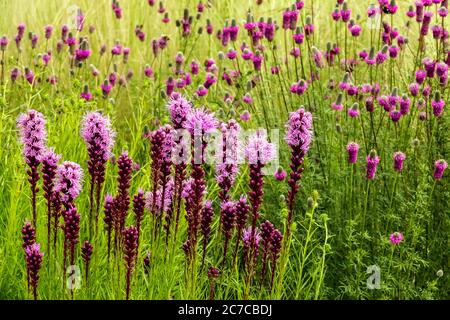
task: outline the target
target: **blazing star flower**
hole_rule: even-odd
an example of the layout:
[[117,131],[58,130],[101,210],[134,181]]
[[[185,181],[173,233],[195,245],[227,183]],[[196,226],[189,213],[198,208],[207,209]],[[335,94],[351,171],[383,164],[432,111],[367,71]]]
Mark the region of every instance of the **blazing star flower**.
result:
[[83,119],[82,124],[81,135],[85,142],[89,154],[88,169],[91,179],[91,210],[93,209],[94,197],[93,191],[95,186],[97,189],[96,202],[99,209],[100,201],[100,193],[105,177],[105,169],[106,163],[112,155],[111,151],[114,144],[115,133],[112,129],[110,119],[98,112],[89,112]]
[[265,132],[259,129],[256,133],[249,138],[247,145],[245,149],[245,157],[248,162],[255,165],[258,164],[265,165],[270,162],[274,158],[275,154],[275,148],[274,144],[268,142],[266,136]]
[[238,139],[241,128],[239,124],[233,119],[228,121],[228,123],[222,123],[220,127],[221,133],[222,134],[217,147],[217,154],[216,179],[221,189],[219,196],[223,202],[229,197],[227,195],[234,182],[237,174],[239,170],[238,165],[238,156],[239,150]]
[[28,277],[29,285],[33,291],[34,300],[37,300],[37,290],[39,279],[39,272],[41,268],[42,263],[42,259],[44,255],[40,249],[40,244],[35,243],[25,248],[26,260]]
[[186,116],[186,120],[184,124],[184,128],[189,131],[190,135],[198,135],[209,134],[213,132],[218,127],[218,122],[214,116],[214,114],[209,112],[203,108],[197,109],[192,109],[188,112]]
[[434,178],[437,180],[441,180],[443,176],[444,172],[448,167],[448,163],[444,160],[442,159],[435,161],[435,165]]
[[126,273],[126,299],[129,299],[131,284],[131,275],[134,270],[136,262],[138,241],[138,235],[139,235],[138,231],[134,226],[130,226],[123,230],[123,238],[124,244],[123,249],[125,264],[127,272]]
[[81,181],[83,172],[79,164],[72,162],[66,161],[59,165],[56,172],[56,179],[55,192],[60,193],[61,200],[67,207],[73,204],[73,200],[74,201],[81,191],[82,186]]
[[347,146],[346,149],[348,153],[348,162],[351,164],[353,164],[357,162],[358,154],[360,148],[359,144],[358,144],[354,142],[350,142]]
[[389,239],[392,245],[397,245],[401,243],[404,239],[404,238],[403,234],[399,232],[394,232],[396,233],[392,233],[389,237]]

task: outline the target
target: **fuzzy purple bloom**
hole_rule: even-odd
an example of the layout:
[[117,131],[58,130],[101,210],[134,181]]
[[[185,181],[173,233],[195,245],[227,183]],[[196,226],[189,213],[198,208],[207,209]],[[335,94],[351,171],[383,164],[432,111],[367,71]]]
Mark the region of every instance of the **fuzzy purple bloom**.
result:
[[366,158],[367,163],[366,174],[367,179],[372,180],[375,178],[375,175],[380,158],[377,155],[376,151],[374,150],[372,150],[368,156]]
[[448,163],[444,160],[442,159],[435,161],[435,165],[434,178],[437,180],[441,180],[443,176],[444,172],[448,167]]
[[398,172],[402,172],[403,171],[403,167],[406,156],[404,153],[400,152],[395,152],[393,156],[394,164],[394,170]]
[[358,144],[354,142],[350,142],[347,146],[346,149],[348,153],[348,162],[352,164],[356,163],[357,161],[359,149],[360,148],[359,144]]

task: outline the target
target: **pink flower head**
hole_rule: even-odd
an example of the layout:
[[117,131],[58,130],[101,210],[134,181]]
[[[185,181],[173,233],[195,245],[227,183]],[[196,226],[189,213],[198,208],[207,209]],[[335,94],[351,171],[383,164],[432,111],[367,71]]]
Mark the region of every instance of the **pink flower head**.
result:
[[114,144],[115,133],[112,128],[110,120],[108,117],[104,116],[99,112],[90,112],[83,118],[82,125],[81,134],[83,138],[88,149],[97,156],[99,156],[102,160],[106,162],[110,158],[111,154],[111,150]]
[[46,122],[44,116],[36,110],[29,110],[29,111],[20,115],[17,120],[17,127],[20,132],[20,138],[23,145],[23,154],[28,164],[36,163],[40,163],[42,156],[45,150],[45,142],[47,137],[47,133],[45,127]]
[[403,234],[399,232],[394,232],[396,233],[392,233],[389,237],[389,241],[390,239],[391,244],[396,245],[400,244],[404,239],[404,238]]
[[394,170],[398,172],[402,172],[403,170],[403,165],[406,158],[406,156],[404,153],[400,152],[395,152],[393,156],[394,164]]
[[251,119],[251,115],[249,111],[247,110],[245,110],[241,113],[240,118],[241,120],[245,122],[247,122]]
[[372,180],[375,178],[375,175],[380,158],[377,155],[376,151],[374,150],[372,150],[368,156],[366,158],[367,164],[366,175],[367,179]]
[[185,98],[179,94],[172,94],[172,95],[167,105],[170,115],[170,117],[175,129],[179,129],[183,127],[186,120],[187,116],[192,110],[192,104]]
[[348,162],[352,164],[356,163],[360,146],[356,143],[355,142],[351,142],[347,145],[346,149],[348,153]]
[[281,168],[278,168],[276,172],[274,174],[274,178],[278,181],[284,181],[287,175],[287,172],[280,167]]
[[81,191],[82,187],[81,181],[83,172],[79,164],[65,160],[62,164],[58,166],[56,173],[57,177],[56,178],[55,192],[60,193],[61,199],[64,203],[71,203],[78,196]]
[[306,112],[304,108],[301,108],[295,112],[290,113],[288,122],[286,125],[287,133],[285,139],[289,146],[295,148],[299,147],[305,155],[307,153],[310,147],[312,140],[313,133],[312,132],[313,121],[311,112]]
[[437,180],[441,180],[443,176],[444,172],[448,167],[448,163],[444,160],[442,159],[435,161],[435,165],[434,178]]
[[259,163],[263,165],[268,163],[275,158],[275,145],[267,141],[266,132],[263,130],[258,130],[254,135],[250,136],[246,147],[244,151],[245,157],[250,164],[255,164]]

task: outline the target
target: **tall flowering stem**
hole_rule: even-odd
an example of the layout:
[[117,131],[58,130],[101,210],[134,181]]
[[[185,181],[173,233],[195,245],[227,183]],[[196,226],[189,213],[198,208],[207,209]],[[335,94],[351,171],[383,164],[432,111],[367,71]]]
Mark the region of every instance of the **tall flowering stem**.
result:
[[128,301],[129,297],[131,284],[131,276],[135,266],[137,253],[138,239],[138,230],[134,226],[130,226],[123,230],[124,244],[123,252],[124,252],[125,265],[127,270],[126,275],[126,298]]
[[201,214],[203,206],[203,197],[206,190],[205,172],[202,166],[205,161],[204,154],[207,146],[206,135],[210,134],[216,129],[218,124],[212,113],[210,113],[203,109],[193,109],[187,116],[185,123],[185,127],[189,132],[191,136],[191,150],[192,154],[191,163],[191,174],[190,197],[191,198],[188,215],[188,238],[190,241],[191,246],[190,251],[191,257],[195,259],[197,240],[197,234],[200,228],[201,218]]
[[[95,225],[97,225],[98,216],[100,208],[101,189],[105,179],[105,170],[106,164],[111,155],[111,150],[114,144],[115,132],[112,130],[109,118],[104,116],[98,112],[90,112],[83,118],[81,134],[86,144],[89,156],[88,165],[88,169],[90,176],[90,198],[89,225],[91,228],[91,223],[95,221]],[[94,206],[96,206],[95,220],[93,216]]]
[[249,164],[250,170],[249,192],[248,197],[251,208],[251,224],[249,244],[247,244],[248,249],[245,258],[248,263],[246,264],[247,268],[246,286],[245,297],[247,297],[250,284],[254,274],[254,270],[256,262],[257,250],[259,241],[257,239],[257,221],[259,217],[259,209],[262,203],[263,197],[263,185],[264,183],[262,171],[265,165],[269,163],[275,157],[275,146],[267,141],[266,133],[260,130],[250,137],[245,150],[245,157]]
[[173,94],[168,103],[167,107],[170,113],[170,117],[174,128],[179,133],[175,138],[175,148],[174,152],[177,160],[174,171],[174,180],[175,184],[173,200],[173,214],[175,217],[175,225],[174,238],[176,238],[178,228],[181,205],[181,195],[183,187],[183,182],[186,175],[187,158],[186,143],[181,131],[184,127],[187,115],[192,109],[192,104],[179,94]]
[[38,168],[42,160],[42,156],[45,151],[45,142],[47,135],[45,127],[46,122],[42,114],[35,110],[29,110],[29,111],[20,115],[17,120],[17,128],[19,129],[20,137],[23,147],[23,155],[29,168],[27,171],[28,179],[31,188],[32,220],[33,225],[36,226],[36,196],[39,190],[37,184],[40,178]]
[[59,214],[53,211],[54,188],[55,182],[56,172],[60,156],[56,154],[51,150],[47,150],[42,157],[42,167],[43,185],[44,197],[47,202],[47,247],[47,254],[50,250],[51,238],[51,224],[52,214]]
[[288,194],[287,201],[289,213],[288,214],[288,219],[286,229],[286,238],[289,238],[290,230],[293,220],[295,201],[295,197],[300,187],[298,183],[301,179],[301,175],[304,169],[303,164],[304,158],[310,147],[312,140],[313,133],[312,132],[313,122],[311,113],[304,110],[304,108],[301,108],[295,112],[290,113],[288,122],[286,125],[287,132],[285,138],[287,143],[291,149],[290,178],[288,182],[290,188]]
[[75,246],[78,242],[80,217],[75,206],[75,200],[81,191],[82,186],[81,182],[82,176],[82,170],[78,163],[66,161],[57,167],[55,191],[62,207],[62,214],[64,221],[64,252],[63,265],[65,270],[68,250],[71,265],[74,265],[74,258]]
[[217,181],[221,190],[219,193],[219,199],[223,202],[229,199],[228,193],[234,183],[238,170],[238,138],[241,128],[239,124],[233,119],[226,123],[222,123],[220,127],[222,139],[219,142],[217,159],[218,163],[216,166],[216,175]]

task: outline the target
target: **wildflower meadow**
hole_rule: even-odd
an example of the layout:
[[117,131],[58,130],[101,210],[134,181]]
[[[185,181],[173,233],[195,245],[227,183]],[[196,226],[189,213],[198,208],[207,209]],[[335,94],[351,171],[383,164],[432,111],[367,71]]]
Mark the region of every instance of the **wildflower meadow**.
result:
[[445,300],[450,298],[450,94],[449,79],[450,53],[448,0],[111,0],[11,1],[0,2],[0,256],[0,299],[5,300],[380,300]]

